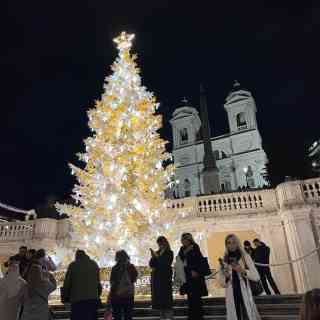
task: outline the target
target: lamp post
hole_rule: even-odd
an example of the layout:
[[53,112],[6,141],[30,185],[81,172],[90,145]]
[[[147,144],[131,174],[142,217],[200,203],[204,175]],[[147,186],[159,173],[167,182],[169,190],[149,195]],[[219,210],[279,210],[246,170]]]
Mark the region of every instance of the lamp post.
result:
[[308,152],[308,157],[311,163],[311,165],[312,171],[319,174],[320,172],[320,139],[317,141],[316,141],[309,147]]
[[243,170],[245,177],[246,181],[246,185],[247,189],[249,188],[248,179],[248,171],[249,171],[248,167],[244,167]]

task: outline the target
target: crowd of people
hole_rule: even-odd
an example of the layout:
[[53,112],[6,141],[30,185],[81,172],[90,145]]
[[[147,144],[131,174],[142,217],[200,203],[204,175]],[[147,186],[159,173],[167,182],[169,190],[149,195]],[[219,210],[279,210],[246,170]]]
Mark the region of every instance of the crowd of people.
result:
[[19,253],[9,258],[5,265],[7,269],[4,277],[0,281],[0,305],[1,319],[6,320],[39,320],[50,319],[50,311],[48,305],[48,296],[56,289],[57,284],[52,272],[56,271],[56,266],[50,257],[47,256],[44,249],[36,250],[23,246],[19,248]]
[[[167,239],[161,235],[157,240],[157,250],[150,249],[150,256],[152,308],[158,310],[160,319],[174,319],[173,302],[173,285],[180,287],[180,295],[186,295],[188,302],[188,320],[204,320],[204,315],[202,298],[208,295],[206,276],[210,275],[210,268],[198,245],[190,233],[184,233],[181,237],[181,246],[173,268],[174,254]],[[253,297],[262,293],[271,294],[267,281],[268,280],[275,294],[280,294],[271,274],[269,264],[270,249],[258,239],[253,240],[254,248],[248,240],[242,248],[239,238],[232,234],[225,238],[225,255],[219,259],[220,268],[218,274],[219,283],[226,291],[227,320],[261,320]],[[18,254],[10,258],[6,264],[7,268],[6,274],[0,281],[0,306],[1,320],[51,320],[52,316],[48,302],[49,295],[58,288],[53,273],[56,269],[54,262],[43,249],[37,251],[21,247]],[[97,320],[103,288],[100,279],[100,270],[98,264],[82,250],[77,250],[74,261],[68,267],[61,292],[61,299],[62,303],[71,305],[71,320]],[[115,266],[111,269],[110,284],[110,289],[107,302],[107,310],[104,318],[118,320],[132,320],[135,294],[135,286],[138,276],[137,268],[130,262],[130,258],[126,251],[120,249],[115,256]],[[305,295],[301,312],[300,320],[320,320],[320,289],[314,289]]]

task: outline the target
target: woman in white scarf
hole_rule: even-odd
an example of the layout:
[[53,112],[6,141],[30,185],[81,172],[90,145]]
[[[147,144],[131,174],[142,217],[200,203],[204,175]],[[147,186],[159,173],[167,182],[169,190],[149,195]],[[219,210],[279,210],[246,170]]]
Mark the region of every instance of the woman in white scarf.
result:
[[19,269],[19,265],[13,262],[11,262],[9,266],[8,271],[4,278],[0,279],[0,308],[1,320],[16,320],[21,306],[21,302],[25,287],[26,283],[20,276]]
[[241,247],[240,240],[234,235],[227,236],[225,241],[226,251],[224,259],[220,259],[221,268],[219,274],[219,281],[222,287],[226,288],[226,296],[227,320],[259,320],[261,319],[257,310],[252,294],[249,282],[249,280],[257,282],[261,279],[251,258]]

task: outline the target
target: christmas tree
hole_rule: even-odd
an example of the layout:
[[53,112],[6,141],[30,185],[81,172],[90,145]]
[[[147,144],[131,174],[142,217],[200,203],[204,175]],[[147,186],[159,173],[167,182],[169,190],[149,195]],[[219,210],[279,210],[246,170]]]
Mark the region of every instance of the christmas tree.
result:
[[71,218],[74,231],[74,238],[78,244],[82,244],[87,251],[105,265],[109,264],[115,250],[124,249],[133,257],[135,263],[144,264],[149,254],[148,249],[157,236],[169,229],[164,193],[172,180],[173,168],[171,164],[164,167],[163,163],[171,159],[171,155],[164,150],[167,142],[161,139],[158,131],[162,124],[162,117],[156,114],[158,104],[152,93],[148,92],[141,84],[141,80],[136,62],[136,56],[130,54],[130,50],[134,36],[122,32],[120,36],[114,40],[118,49],[118,56],[112,67],[113,74],[106,78],[104,89],[101,99],[95,103],[95,107],[88,111],[89,125],[94,134],[85,140],[86,152],[79,155],[79,159],[84,163],[83,169],[71,164],[72,173],[76,176],[78,183],[74,186],[73,197],[78,205],[57,204],[58,212],[68,214]]

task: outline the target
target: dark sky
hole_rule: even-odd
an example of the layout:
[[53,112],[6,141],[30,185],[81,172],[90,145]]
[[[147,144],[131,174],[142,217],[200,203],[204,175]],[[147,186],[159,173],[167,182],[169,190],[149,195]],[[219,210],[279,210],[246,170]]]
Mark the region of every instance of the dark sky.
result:
[[[258,108],[258,121],[265,148],[270,160],[270,172],[274,183],[282,181],[285,175],[302,176],[310,175],[305,157],[306,147],[315,139],[320,137],[319,124],[319,66],[320,2],[296,1],[300,5],[294,6],[295,1],[281,1],[283,7],[272,7],[270,1],[187,1],[117,1],[22,1],[10,0],[6,10],[1,10],[1,45],[0,74],[1,84],[0,131],[1,147],[0,170],[0,201],[24,208],[30,208],[42,203],[47,195],[54,194],[61,198],[67,198],[74,182],[66,163],[75,161],[75,154],[83,149],[83,139],[88,135],[86,110],[101,93],[104,76],[110,73],[110,66],[117,54],[111,39],[123,30],[136,33],[135,50],[138,54],[144,84],[158,96],[165,121],[164,137],[171,138],[168,119],[184,95],[194,104],[198,105],[200,81],[206,86],[208,93],[209,111],[213,129],[215,135],[225,133],[227,129],[227,120],[223,107],[223,102],[235,79],[253,92]],[[216,4],[210,8],[209,3]]]

